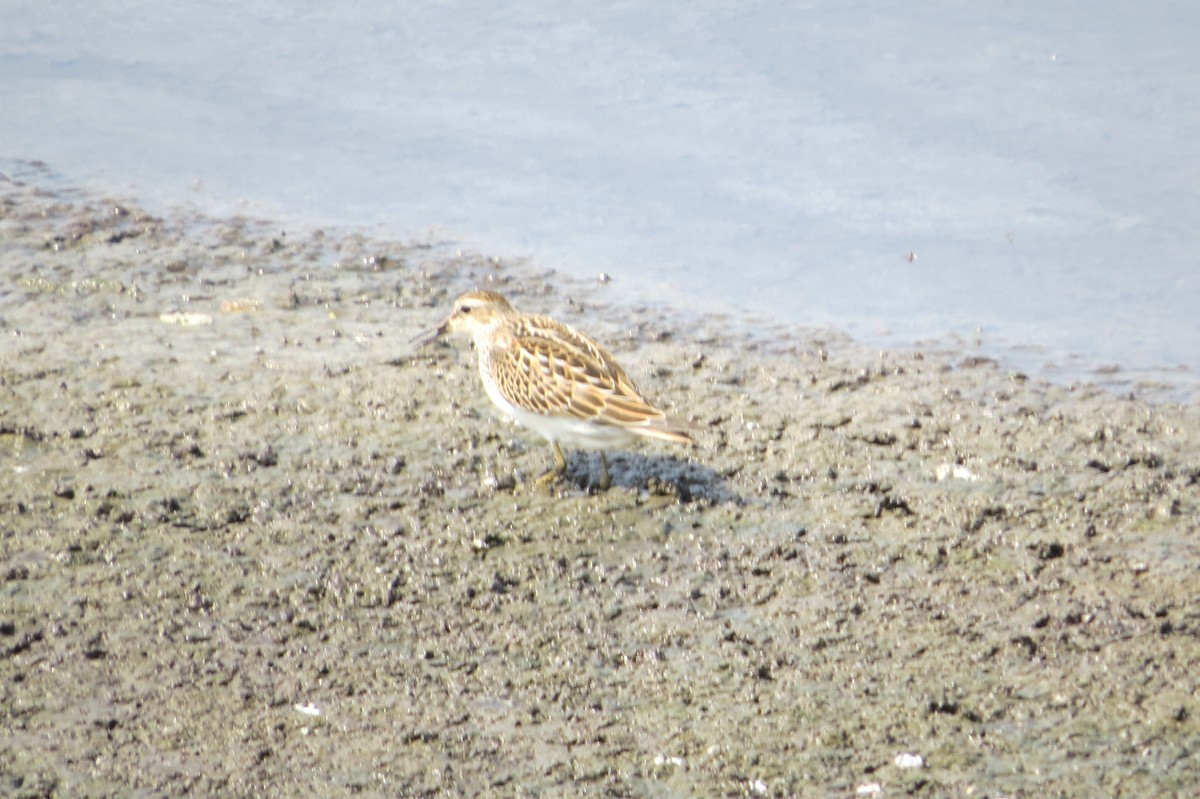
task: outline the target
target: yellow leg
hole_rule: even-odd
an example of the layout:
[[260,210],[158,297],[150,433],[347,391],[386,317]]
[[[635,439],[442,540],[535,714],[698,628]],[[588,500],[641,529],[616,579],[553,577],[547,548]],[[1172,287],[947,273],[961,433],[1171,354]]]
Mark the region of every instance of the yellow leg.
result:
[[565,457],[558,442],[552,442],[555,458],[555,467],[542,475],[536,480],[536,485],[546,485],[560,478],[565,473],[567,464]]
[[601,479],[598,488],[602,491],[607,491],[611,486],[611,479],[609,471],[605,452],[602,449],[600,453],[601,461]]
[[[558,442],[552,442],[555,459],[555,467],[543,474],[535,481],[537,485],[547,485],[562,477],[566,470],[567,466],[565,457]],[[601,478],[597,486],[600,491],[606,491],[610,488],[612,483],[605,453],[602,449],[600,453],[601,463]]]

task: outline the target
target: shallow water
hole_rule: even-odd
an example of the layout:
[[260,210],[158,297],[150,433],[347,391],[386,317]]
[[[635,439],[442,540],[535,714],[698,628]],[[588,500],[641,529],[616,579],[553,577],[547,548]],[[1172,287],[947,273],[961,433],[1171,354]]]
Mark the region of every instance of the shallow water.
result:
[[1124,391],[1147,379],[1195,389],[1200,379],[1200,272],[1193,263],[1200,246],[1200,57],[1191,40],[1198,14],[1189,2],[1158,3],[1151,11],[1118,3],[1012,3],[999,10],[930,2],[897,10],[883,4],[685,3],[568,9],[544,2],[338,7],[308,2],[188,5],[166,10],[135,0],[10,4],[0,31],[2,61],[0,157],[45,160],[72,179],[135,197],[155,211],[184,202],[216,215],[238,212],[270,217],[288,231],[319,225],[357,226],[384,238],[438,243],[532,262],[585,279],[607,272],[613,298],[730,314],[735,321],[835,329],[877,348],[941,340],[1065,382],[1098,379]]

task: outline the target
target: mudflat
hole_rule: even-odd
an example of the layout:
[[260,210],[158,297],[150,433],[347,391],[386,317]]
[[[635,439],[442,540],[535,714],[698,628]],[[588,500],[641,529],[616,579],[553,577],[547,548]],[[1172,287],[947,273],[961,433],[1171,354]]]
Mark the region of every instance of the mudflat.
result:
[[[1172,796],[1194,791],[1200,769],[1200,414],[1197,405],[1035,381],[967,352],[876,352],[815,331],[733,332],[728,320],[610,303],[605,289],[522,264],[345,232],[284,231],[266,221],[151,215],[135,205],[40,181],[34,176],[0,180],[0,796],[230,796]],[[614,488],[595,493],[599,456],[570,451],[567,479],[548,490],[533,482],[553,461],[546,443],[495,416],[465,342],[410,343],[447,315],[454,295],[475,286],[501,291],[523,310],[551,314],[604,342],[651,401],[696,423],[699,445],[609,453]]]

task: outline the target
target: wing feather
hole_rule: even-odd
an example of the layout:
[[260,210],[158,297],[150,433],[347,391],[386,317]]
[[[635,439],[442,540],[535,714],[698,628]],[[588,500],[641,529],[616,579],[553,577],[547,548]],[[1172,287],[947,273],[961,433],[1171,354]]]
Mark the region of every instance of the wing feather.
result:
[[691,424],[666,414],[644,399],[631,380],[607,350],[593,340],[570,327],[544,317],[528,317],[515,327],[511,335],[498,338],[489,355],[498,390],[510,404],[539,413],[569,416],[584,421],[615,426],[640,435],[674,441],[691,442]]

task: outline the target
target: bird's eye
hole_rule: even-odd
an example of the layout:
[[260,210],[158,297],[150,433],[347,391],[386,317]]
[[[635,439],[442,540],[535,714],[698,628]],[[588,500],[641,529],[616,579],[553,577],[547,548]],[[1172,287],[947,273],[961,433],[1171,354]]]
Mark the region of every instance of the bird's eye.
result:
[[459,307],[459,312],[463,314],[468,314],[472,311],[471,306],[465,305]]

